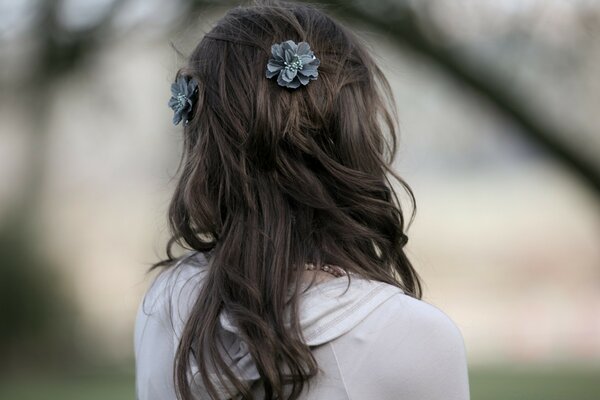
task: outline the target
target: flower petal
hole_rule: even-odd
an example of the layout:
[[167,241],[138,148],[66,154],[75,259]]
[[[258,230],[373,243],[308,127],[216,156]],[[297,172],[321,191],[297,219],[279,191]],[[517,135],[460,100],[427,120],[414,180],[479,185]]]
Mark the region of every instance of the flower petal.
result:
[[314,61],[315,57],[311,54],[301,54],[303,55],[299,55],[299,60],[301,61],[303,65],[306,65]]
[[318,76],[318,72],[316,68],[304,68],[300,70],[297,73],[305,76],[310,76],[314,77]]
[[178,101],[175,97],[171,97],[169,100],[168,105],[170,108],[174,108],[179,102]]
[[193,81],[189,81],[191,82],[186,82],[185,87],[185,94],[186,98],[188,98],[192,96],[194,91]]
[[307,85],[310,79],[308,77],[298,74],[300,75],[297,75],[298,80],[299,80],[302,85]]
[[172,121],[174,125],[178,125],[181,121],[181,114],[177,112],[176,112],[173,117],[173,119]]
[[307,54],[310,52],[310,47],[307,42],[306,42],[303,41],[299,43],[297,47],[296,53],[300,55]]
[[287,86],[288,81],[284,80],[283,74],[283,70],[282,70],[279,75],[277,81],[277,83],[281,86]]
[[269,71],[267,68],[266,73],[266,77],[270,79],[277,75],[278,75],[280,70],[274,71]]
[[271,59],[268,61],[267,68],[270,71],[277,71],[280,69],[284,68],[285,66],[282,61]]
[[292,63],[295,53],[290,49],[286,49],[284,54],[285,56],[285,60],[288,64]]
[[179,86],[177,82],[173,82],[170,88],[172,95],[176,97],[179,93]]
[[271,47],[271,52],[274,58],[276,59],[280,59],[282,60],[284,56],[283,51],[281,44],[273,44]]
[[290,50],[294,53],[298,52],[297,51],[297,44],[292,40],[287,40],[281,44],[284,51],[289,50]]
[[311,60],[313,61],[308,62],[307,65],[312,65],[310,66],[318,67],[320,64],[320,60],[316,57]]
[[288,83],[287,84],[286,86],[289,88],[295,89],[299,87],[301,84],[300,80],[296,78],[297,79],[295,79]]
[[284,69],[284,76],[285,80],[289,82],[290,81],[296,76],[296,71],[291,69]]
[[198,84],[196,80],[194,79],[190,79],[188,87],[190,90],[190,94],[194,94],[198,88]]

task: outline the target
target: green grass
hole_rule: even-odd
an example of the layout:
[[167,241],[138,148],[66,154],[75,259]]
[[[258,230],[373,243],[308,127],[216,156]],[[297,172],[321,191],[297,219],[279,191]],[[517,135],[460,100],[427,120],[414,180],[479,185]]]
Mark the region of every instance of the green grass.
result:
[[504,366],[502,367],[470,368],[470,376],[471,398],[475,400],[600,400],[600,368],[575,366],[571,367],[538,367]]
[[130,375],[111,375],[99,374],[95,376],[86,374],[78,377],[60,377],[38,376],[13,378],[10,382],[4,379],[0,382],[0,400],[109,400],[135,400],[134,377]]
[[[470,367],[471,400],[600,400],[600,367],[590,368],[579,367],[543,368],[502,366],[504,367]],[[104,372],[85,373],[78,376],[58,377],[53,378],[49,375],[13,378],[9,381],[5,378],[0,381],[0,400],[7,400],[118,400],[135,399],[134,376],[125,372],[116,372],[110,373]]]

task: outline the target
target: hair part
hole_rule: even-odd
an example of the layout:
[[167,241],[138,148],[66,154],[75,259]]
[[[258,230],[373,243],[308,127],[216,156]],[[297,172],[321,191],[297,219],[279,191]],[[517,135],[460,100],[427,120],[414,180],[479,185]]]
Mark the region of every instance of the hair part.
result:
[[[411,189],[392,169],[397,143],[397,117],[391,87],[361,39],[313,5],[273,1],[255,1],[252,5],[233,7],[202,39],[183,68],[176,72],[198,80],[198,98],[190,121],[184,128],[184,148],[178,171],[180,175],[168,210],[171,235],[166,250],[168,258],[149,268],[172,267],[179,258],[173,256],[172,247],[176,244],[210,254],[211,267],[184,329],[175,359],[174,377],[179,399],[193,399],[187,376],[190,356],[203,355],[196,363],[211,398],[218,399],[217,392],[208,378],[208,362],[217,367],[246,399],[252,399],[251,389],[238,380],[221,356],[216,344],[219,311],[226,309],[239,328],[260,373],[266,399],[297,399],[308,380],[318,373],[318,364],[303,339],[298,320],[298,277],[305,263],[337,265],[360,276],[397,286],[410,296],[421,298],[422,290],[419,276],[404,253],[406,220],[390,177],[395,178],[411,199],[414,218],[415,202]],[[264,76],[271,45],[288,39],[308,42],[321,62],[317,79],[295,90],[287,90]],[[285,326],[285,309],[291,307],[291,329]],[[289,288],[294,292],[289,305],[286,301]]]

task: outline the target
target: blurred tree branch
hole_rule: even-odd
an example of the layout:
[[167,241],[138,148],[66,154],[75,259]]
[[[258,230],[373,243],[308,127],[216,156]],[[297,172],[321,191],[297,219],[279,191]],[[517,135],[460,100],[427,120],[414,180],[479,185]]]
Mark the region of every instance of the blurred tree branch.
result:
[[[35,144],[29,148],[30,154],[28,158],[30,165],[25,181],[24,188],[15,204],[15,209],[9,215],[13,220],[6,224],[14,227],[19,226],[25,231],[31,229],[30,224],[36,225],[34,213],[41,198],[40,194],[45,178],[45,168],[48,133],[47,129],[49,108],[52,98],[52,87],[68,74],[81,68],[87,59],[98,52],[104,38],[111,37],[107,33],[116,14],[126,2],[126,0],[114,0],[103,14],[93,24],[81,30],[69,30],[61,23],[60,14],[64,2],[60,0],[48,0],[41,3],[33,28],[34,37],[38,38],[39,42],[30,78],[26,80],[23,94],[36,112],[36,118],[32,119],[30,134],[36,137]],[[27,237],[27,233],[22,234]]]
[[83,29],[73,30],[66,28],[60,21],[61,8],[65,2],[60,0],[47,0],[41,3],[41,9],[38,15],[38,22],[35,28],[37,37],[41,38],[41,42],[39,54],[39,61],[37,65],[36,77],[41,79],[41,83],[50,84],[57,79],[78,68],[83,61],[89,56],[95,54],[102,43],[102,39],[110,37],[109,32],[115,16],[127,2],[127,0],[116,0],[112,2],[104,13],[92,24]]
[[502,115],[520,128],[518,132],[537,145],[550,155],[579,175],[596,194],[600,194],[600,172],[595,165],[568,145],[563,138],[578,137],[567,132],[559,131],[537,116],[528,105],[531,101],[514,93],[508,88],[507,80],[490,69],[488,65],[483,65],[472,59],[468,59],[454,52],[442,44],[433,41],[430,36],[420,26],[427,23],[427,31],[437,31],[431,20],[418,20],[413,10],[402,1],[378,1],[376,8],[371,1],[365,8],[362,1],[342,0],[323,0],[322,4],[333,6],[332,11],[341,16],[353,21],[364,24],[388,37],[398,44],[409,49],[430,61],[459,83],[469,87],[482,97]]

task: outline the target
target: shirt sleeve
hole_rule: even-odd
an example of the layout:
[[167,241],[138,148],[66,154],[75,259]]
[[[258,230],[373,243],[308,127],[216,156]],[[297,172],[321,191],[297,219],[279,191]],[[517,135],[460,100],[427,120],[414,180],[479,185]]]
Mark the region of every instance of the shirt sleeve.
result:
[[462,335],[456,324],[441,310],[430,304],[400,293],[391,298],[369,316],[355,333],[341,340],[331,343],[350,399],[373,398],[384,400],[408,399],[415,400],[469,400],[470,396],[465,345]]

